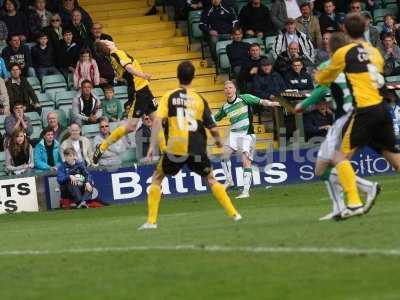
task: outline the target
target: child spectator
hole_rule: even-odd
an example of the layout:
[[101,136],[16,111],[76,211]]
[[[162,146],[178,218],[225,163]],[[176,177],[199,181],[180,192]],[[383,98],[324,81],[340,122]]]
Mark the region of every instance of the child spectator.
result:
[[123,114],[122,107],[120,101],[116,100],[114,97],[114,93],[113,88],[111,85],[107,84],[103,86],[103,89],[105,96],[104,102],[103,100],[101,104],[102,111],[102,115],[108,118],[111,122],[115,122],[121,120]]
[[30,119],[24,113],[24,106],[22,102],[18,101],[14,103],[13,109],[13,113],[5,118],[4,124],[6,135],[6,139],[9,140],[17,130],[22,131],[24,131],[27,136],[29,137],[33,132],[33,127],[32,127]]
[[48,127],[42,131],[42,138],[39,142],[34,149],[34,162],[35,168],[39,170],[50,171],[57,171],[57,164],[61,163],[60,152],[59,154],[60,149],[60,145],[58,141],[54,139],[54,134],[52,128]]
[[24,42],[27,40],[29,29],[27,18],[23,12],[18,11],[18,3],[14,0],[5,0],[3,3],[3,9],[4,13],[2,19],[6,24],[8,31],[9,36],[18,35],[21,41]]
[[80,86],[83,80],[88,80],[91,82],[93,86],[98,86],[100,82],[100,76],[98,67],[96,61],[92,57],[91,53],[89,49],[82,49],[80,53],[80,57],[78,63],[77,61],[76,67],[74,71],[74,85],[75,89],[79,89]]
[[36,40],[41,34],[42,30],[46,27],[50,25],[50,22],[52,15],[49,11],[46,10],[46,0],[35,0],[34,3],[34,7],[29,16],[28,21],[29,28],[30,32],[30,37],[32,40]]
[[58,74],[59,73],[55,66],[54,48],[48,45],[48,38],[46,34],[40,33],[38,40],[38,44],[34,46],[31,50],[32,59],[34,68],[37,75],[40,81],[42,80],[43,76],[50,75]]
[[10,64],[16,63],[20,65],[22,72],[23,76],[35,76],[35,72],[32,66],[31,57],[29,47],[25,45],[21,45],[21,40],[19,35],[15,34],[10,36],[8,41],[10,45],[3,49],[2,53],[6,66],[11,70]]
[[68,199],[75,202],[77,208],[88,208],[86,201],[90,200],[93,190],[93,180],[90,174],[82,162],[77,161],[77,154],[74,148],[68,148],[63,151],[65,161],[60,164],[57,170],[57,182],[59,183],[61,192],[61,199]]
[[63,38],[59,45],[58,51],[56,53],[56,60],[57,66],[64,77],[68,80],[68,74],[74,73],[77,63],[79,59],[80,48],[78,44],[73,41],[73,32],[69,29],[65,29],[63,33]]
[[97,123],[99,116],[99,109],[101,104],[99,99],[97,97],[92,91],[92,83],[88,80],[84,80],[81,84],[81,93],[74,98],[72,102],[72,117],[74,122],[80,125],[92,124]]
[[24,130],[19,129],[15,130],[11,138],[7,144],[5,151],[5,156],[6,170],[8,174],[13,175],[19,175],[24,173],[28,171],[34,167],[33,158],[33,152],[32,147],[29,143],[28,139]]

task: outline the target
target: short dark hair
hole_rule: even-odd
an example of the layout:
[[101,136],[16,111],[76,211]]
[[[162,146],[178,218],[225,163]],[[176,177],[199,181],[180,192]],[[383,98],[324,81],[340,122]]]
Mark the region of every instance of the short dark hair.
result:
[[68,28],[64,29],[63,28],[63,33],[61,34],[65,35],[67,33],[71,33],[73,36],[73,32],[72,29]]
[[48,37],[48,35],[43,31],[41,31],[37,36],[38,39],[42,37]]
[[237,33],[235,32],[239,31],[242,33],[243,33],[243,30],[240,26],[236,26],[232,29],[231,34]]
[[253,43],[250,45],[250,49],[251,48],[257,47],[261,49],[261,47],[259,43]]
[[345,33],[341,32],[336,32],[332,33],[329,43],[329,46],[332,53],[333,53],[338,49],[346,45],[350,42],[348,37]]
[[21,101],[23,100],[17,100],[13,103],[12,107],[13,109],[17,106],[25,106],[25,103]]
[[43,139],[44,135],[45,135],[49,132],[53,132],[52,128],[48,126],[44,128],[41,133],[40,135]]
[[177,76],[180,83],[181,84],[187,85],[191,83],[194,77],[195,72],[195,68],[191,62],[189,61],[183,61],[178,65],[177,72]]
[[105,83],[102,88],[103,88],[104,93],[106,90],[110,90],[114,91],[113,86],[111,84],[107,83]]
[[13,39],[11,38],[18,37],[20,41],[20,37],[19,34],[13,33],[11,34],[10,34],[7,40],[9,42]]
[[365,22],[364,17],[358,14],[354,13],[351,13],[346,16],[344,24],[347,33],[350,37],[354,39],[361,38],[363,37],[365,29]]
[[84,79],[81,83],[81,88],[82,88],[84,84],[89,83],[93,88],[93,84],[92,81],[88,80],[89,79]]
[[306,6],[311,7],[309,2],[307,1],[302,3],[301,3],[299,7],[300,7],[300,9]]
[[299,57],[292,59],[291,65],[292,64],[297,62],[301,62],[302,64],[303,65],[304,65],[303,60],[300,58]]
[[387,38],[395,39],[395,35],[391,32],[384,32],[382,35],[382,41],[383,41]]
[[74,148],[70,147],[68,148],[66,148],[63,152],[64,156],[68,155],[72,155],[71,154],[75,156],[77,154]]
[[15,62],[11,62],[10,64],[9,62],[9,69],[10,71],[13,67],[17,66],[20,70],[22,70],[21,67],[21,65],[20,64]]

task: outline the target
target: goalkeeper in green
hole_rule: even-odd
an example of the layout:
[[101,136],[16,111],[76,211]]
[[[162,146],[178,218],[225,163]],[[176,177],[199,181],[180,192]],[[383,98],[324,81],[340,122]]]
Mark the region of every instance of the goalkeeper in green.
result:
[[260,105],[265,106],[279,106],[279,103],[264,99],[248,94],[237,95],[237,93],[235,84],[231,81],[226,81],[224,87],[225,96],[227,97],[227,101],[213,118],[217,121],[221,121],[224,117],[228,117],[231,124],[229,139],[225,145],[223,158],[221,163],[226,177],[225,187],[228,188],[234,186],[231,170],[231,166],[230,157],[233,152],[241,152],[244,172],[243,177],[244,184],[243,191],[237,198],[248,198],[252,176],[252,170],[251,166],[256,144],[256,139],[252,122],[252,106]]

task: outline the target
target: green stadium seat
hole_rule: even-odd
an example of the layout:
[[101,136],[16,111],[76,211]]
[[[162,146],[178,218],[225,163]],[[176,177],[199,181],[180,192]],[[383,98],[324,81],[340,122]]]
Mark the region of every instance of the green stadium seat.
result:
[[4,176],[6,175],[5,164],[5,154],[4,152],[0,152],[0,176]]
[[6,117],[8,116],[4,115],[0,115],[0,130],[4,130],[5,126],[4,122]]
[[68,126],[68,118],[65,112],[66,111],[60,110],[56,110],[56,112],[58,116],[58,120],[61,125],[65,128]]
[[66,91],[66,88],[60,87],[61,88],[56,88],[50,89],[45,91],[45,93],[49,95],[51,99],[55,102],[55,97],[56,93]]
[[38,97],[39,102],[42,108],[42,110],[47,107],[52,108],[54,108],[55,104],[53,100],[51,98],[49,94],[45,93],[39,93],[35,92],[37,97]]
[[40,82],[38,78],[34,76],[35,77],[28,77],[26,78],[29,83],[34,90],[37,91],[41,91],[42,89]]
[[385,77],[386,82],[400,82],[400,75],[395,75],[397,76],[391,76]]
[[383,21],[385,15],[389,14],[393,14],[396,15],[397,13],[397,8],[393,9],[389,8],[383,8],[381,9],[375,9],[373,13],[374,17],[374,24],[376,24]]
[[127,150],[122,153],[120,158],[121,158],[122,163],[126,163],[135,162],[136,160],[136,150],[133,148],[128,148]]
[[74,89],[74,85],[73,74],[71,73],[69,73],[67,79],[67,87],[69,90]]
[[31,120],[31,124],[34,126],[37,125],[42,126],[42,123],[41,118],[37,112],[26,112],[25,115]]
[[189,43],[191,44],[192,39],[201,39],[203,36],[203,32],[200,30],[199,25],[201,17],[202,11],[203,10],[198,10],[196,11],[190,11],[188,17],[188,33]]
[[94,88],[93,91],[96,96],[101,100],[104,100],[105,96],[103,90],[100,88]]
[[65,91],[59,91],[55,93],[55,97],[54,97],[56,105],[56,107],[59,107],[61,105],[67,104],[71,105],[72,103],[73,98],[77,95],[77,92],[75,91],[69,91],[63,90]]
[[121,122],[109,122],[110,130],[111,131],[112,131],[117,128],[122,124],[123,124],[123,121],[119,121]]
[[267,36],[265,39],[265,53],[268,53],[273,50],[276,38],[276,36]]
[[226,52],[226,46],[232,43],[232,40],[226,40],[224,41],[218,41],[216,45],[216,50],[218,62],[217,63],[218,70],[225,71],[230,69],[230,67],[229,59]]
[[124,100],[128,99],[128,97],[127,86],[123,85],[124,86],[115,86],[114,89],[114,97],[117,99],[124,99]]
[[88,125],[83,125],[82,128],[82,135],[90,139],[93,139],[99,132],[99,124],[92,124]]
[[30,139],[40,139],[40,136],[43,129],[42,126],[41,122],[40,125],[34,125],[33,128],[33,132],[31,136],[30,135]]
[[67,84],[62,74],[57,74],[53,75],[49,75],[43,76],[42,81],[42,86],[45,91],[56,88],[67,88]]

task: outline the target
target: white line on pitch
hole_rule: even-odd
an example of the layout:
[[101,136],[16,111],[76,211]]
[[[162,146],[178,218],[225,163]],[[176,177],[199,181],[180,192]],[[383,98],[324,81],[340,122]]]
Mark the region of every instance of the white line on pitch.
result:
[[364,255],[387,256],[400,256],[400,249],[371,249],[353,248],[303,247],[275,247],[261,246],[255,247],[245,246],[241,247],[212,245],[196,245],[186,244],[188,245],[156,246],[137,246],[115,247],[74,248],[70,249],[58,250],[6,250],[0,251],[0,256],[32,256],[51,255],[64,254],[85,253],[130,252],[155,250],[158,251],[183,251],[206,252],[234,252],[257,253],[280,253],[315,254],[355,255],[353,256]]

